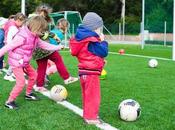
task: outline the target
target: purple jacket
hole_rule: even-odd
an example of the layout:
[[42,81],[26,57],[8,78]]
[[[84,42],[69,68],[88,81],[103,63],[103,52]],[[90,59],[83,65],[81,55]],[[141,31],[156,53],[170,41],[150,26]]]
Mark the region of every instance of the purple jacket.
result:
[[23,26],[15,36],[11,43],[9,44],[8,44],[1,49],[0,50],[0,57],[1,57],[7,52],[9,52],[8,62],[11,67],[13,68],[20,67],[24,67],[29,64],[30,61],[32,57],[32,54],[35,48],[39,47],[40,48],[53,51],[60,50],[61,48],[61,46],[52,45],[46,42],[41,40],[38,36],[34,34],[29,30],[27,26]]

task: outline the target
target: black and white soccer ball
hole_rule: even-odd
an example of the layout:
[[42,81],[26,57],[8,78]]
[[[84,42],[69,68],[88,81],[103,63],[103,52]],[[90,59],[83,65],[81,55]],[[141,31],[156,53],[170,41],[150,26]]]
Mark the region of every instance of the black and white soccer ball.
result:
[[132,99],[125,99],[127,100],[123,100],[119,105],[118,110],[120,118],[125,121],[134,121],[139,118],[141,114],[141,110],[140,106],[138,102]]
[[148,63],[148,66],[152,68],[154,68],[158,66],[158,61],[155,59],[150,59]]

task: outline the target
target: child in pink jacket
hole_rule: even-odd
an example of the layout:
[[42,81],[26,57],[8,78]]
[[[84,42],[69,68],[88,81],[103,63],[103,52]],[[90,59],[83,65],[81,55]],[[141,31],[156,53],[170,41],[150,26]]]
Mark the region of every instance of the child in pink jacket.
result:
[[[26,16],[25,15],[21,13],[18,13],[15,15],[10,16],[9,20],[6,22],[3,28],[5,32],[5,44],[9,44],[12,40],[13,38],[19,30],[19,29],[24,23],[26,19]],[[4,79],[9,81],[14,82],[15,80],[15,78],[12,71],[11,67],[9,66],[8,70],[7,71],[5,77],[4,75]]]
[[33,67],[29,63],[32,57],[33,50],[37,47],[38,47],[49,50],[53,50],[53,51],[62,49],[64,47],[60,45],[59,46],[48,44],[48,43],[41,40],[40,40],[39,36],[44,32],[47,27],[47,23],[43,17],[39,16],[34,16],[36,17],[33,17],[27,21],[26,26],[22,27],[12,40],[13,44],[8,44],[1,49],[0,50],[0,57],[1,57],[7,52],[9,52],[9,55],[8,62],[11,67],[16,78],[16,83],[12,90],[8,99],[5,104],[6,107],[10,109],[14,109],[18,108],[18,107],[15,102],[15,101],[17,97],[22,91],[25,85],[25,81],[24,72],[28,77],[28,83],[26,89],[25,99],[30,100],[37,100],[37,97],[32,92],[33,87],[35,83],[37,74],[36,73]]

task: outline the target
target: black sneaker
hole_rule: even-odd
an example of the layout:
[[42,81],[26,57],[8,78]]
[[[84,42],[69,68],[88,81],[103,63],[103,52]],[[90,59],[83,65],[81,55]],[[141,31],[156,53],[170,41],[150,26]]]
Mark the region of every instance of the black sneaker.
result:
[[5,107],[9,108],[10,109],[18,109],[18,107],[15,102],[16,101],[11,101],[13,102],[5,103]]
[[25,99],[28,100],[34,100],[34,101],[38,100],[38,97],[33,93],[29,93],[31,94],[25,95]]

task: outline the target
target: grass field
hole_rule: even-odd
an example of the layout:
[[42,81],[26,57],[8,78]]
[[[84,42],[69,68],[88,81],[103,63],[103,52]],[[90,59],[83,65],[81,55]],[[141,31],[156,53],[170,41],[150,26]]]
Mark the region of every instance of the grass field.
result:
[[[143,58],[128,56],[114,54],[110,54],[107,58],[108,63],[105,68],[108,73],[106,80],[101,80],[101,88],[102,98],[100,112],[100,116],[104,121],[121,130],[175,130],[175,112],[174,108],[175,104],[175,86],[174,82],[175,76],[175,63],[171,61],[158,60],[159,64],[158,68],[149,68],[147,64],[149,59],[147,58]],[[3,80],[2,74],[0,77],[1,81],[0,94],[0,130],[97,130],[97,127],[85,125],[80,117],[69,110],[38,93],[41,100],[36,102],[29,102],[24,99],[24,92],[18,97],[17,102],[20,107],[20,110],[8,110],[3,106],[6,99],[14,84]],[[144,50],[141,50],[139,46],[135,45],[110,45],[110,51],[117,52],[121,48],[125,49],[126,53],[162,57],[167,58],[171,58],[171,47],[151,46],[146,46]],[[117,110],[119,104],[123,99],[133,98],[141,104],[141,117],[134,122],[127,122],[120,120]],[[79,82],[66,86],[69,93],[68,101],[77,106],[81,107],[81,91]],[[67,52],[60,52],[64,58],[65,63],[73,76],[77,76],[77,61]],[[49,89],[56,84],[63,84],[62,80],[56,73],[55,75],[50,76],[51,82]]]

